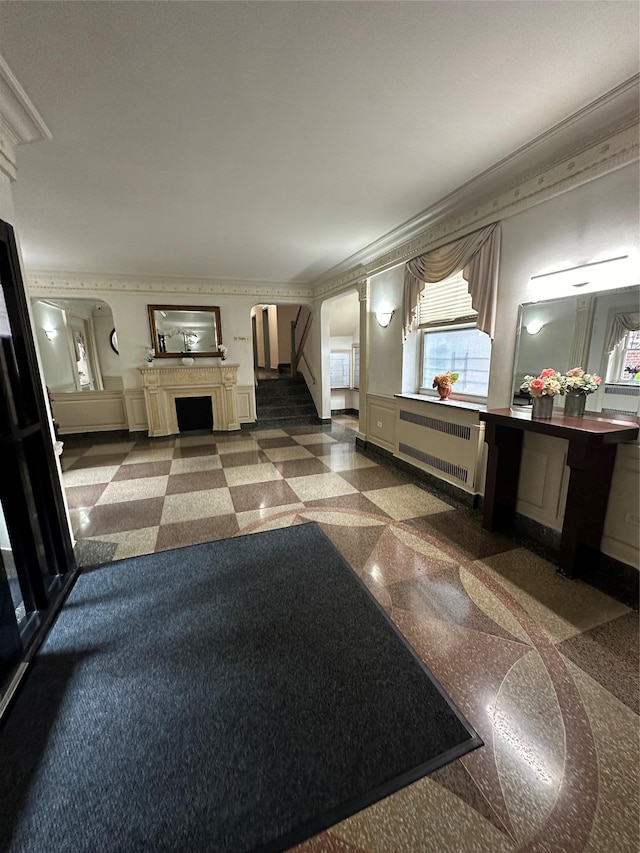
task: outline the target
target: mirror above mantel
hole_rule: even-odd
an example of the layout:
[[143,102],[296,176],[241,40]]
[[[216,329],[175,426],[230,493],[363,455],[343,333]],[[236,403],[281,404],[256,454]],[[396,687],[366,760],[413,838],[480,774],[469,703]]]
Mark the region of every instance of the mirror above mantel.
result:
[[218,357],[222,355],[220,348],[223,342],[222,337],[219,306],[210,306],[148,305],[151,339],[156,358],[173,358],[186,355],[194,357]]
[[[602,377],[602,382],[597,392],[587,396],[587,411],[614,417],[621,415],[640,415],[640,382],[631,371],[625,369],[626,346],[632,342],[625,337],[612,353],[607,352],[606,340],[617,315],[637,313],[640,309],[640,285],[630,286],[522,304],[519,310],[513,383],[512,405],[525,405],[530,402],[526,395],[518,393],[525,374],[538,375],[544,368],[551,367],[562,373],[577,366]],[[561,397],[555,404],[559,407],[564,404]],[[636,360],[640,363],[640,349]]]

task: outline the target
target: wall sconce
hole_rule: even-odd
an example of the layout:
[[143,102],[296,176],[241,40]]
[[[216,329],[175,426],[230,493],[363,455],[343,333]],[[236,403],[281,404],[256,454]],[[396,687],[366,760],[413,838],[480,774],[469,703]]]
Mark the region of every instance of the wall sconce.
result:
[[533,320],[529,321],[525,327],[527,332],[531,335],[535,335],[539,333],[543,327],[544,324],[539,320]]
[[43,331],[45,336],[47,340],[52,341],[57,337],[58,331],[57,329],[44,329]]
[[377,310],[375,316],[376,320],[381,327],[386,328],[389,324],[391,320],[395,313],[395,310],[387,311]]

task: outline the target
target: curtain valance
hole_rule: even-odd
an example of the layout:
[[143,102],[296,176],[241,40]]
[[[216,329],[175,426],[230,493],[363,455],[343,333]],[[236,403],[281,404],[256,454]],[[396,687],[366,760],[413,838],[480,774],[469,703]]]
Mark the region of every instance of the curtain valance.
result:
[[640,330],[640,313],[619,313],[614,316],[607,337],[605,352],[610,353],[621,343],[630,331],[636,331]]
[[477,327],[493,339],[494,335],[501,230],[500,223],[494,223],[459,240],[433,250],[409,261],[405,268],[403,300],[403,319],[405,335],[413,328],[419,294],[425,283],[443,280],[459,270],[464,270],[463,275],[467,281],[473,307],[478,313]]

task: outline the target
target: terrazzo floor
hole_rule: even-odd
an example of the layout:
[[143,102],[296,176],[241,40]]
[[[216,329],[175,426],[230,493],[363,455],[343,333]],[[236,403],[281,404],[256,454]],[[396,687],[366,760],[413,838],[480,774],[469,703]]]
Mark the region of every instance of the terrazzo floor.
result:
[[505,537],[483,531],[476,514],[418,486],[408,478],[354,450],[354,420],[346,416],[326,425],[136,441],[100,441],[98,437],[65,437],[63,476],[81,563],[89,564],[316,520],[375,595],[484,740],[485,746],[296,847],[296,853],[424,853],[432,851],[604,851],[638,851],[638,614],[582,581],[563,579],[549,562]]

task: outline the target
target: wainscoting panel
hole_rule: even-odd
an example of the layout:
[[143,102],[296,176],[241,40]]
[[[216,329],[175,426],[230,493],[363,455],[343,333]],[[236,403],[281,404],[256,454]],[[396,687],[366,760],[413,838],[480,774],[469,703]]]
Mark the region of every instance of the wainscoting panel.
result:
[[625,444],[618,447],[601,547],[602,552],[636,568],[640,568],[640,444]]
[[527,432],[524,436],[518,491],[518,498],[516,508],[518,512],[546,526],[558,531],[562,529],[566,491],[568,481],[565,475],[568,441]]
[[131,431],[148,431],[148,424],[144,394],[144,390],[141,388],[127,389],[123,392],[128,423],[128,429]]
[[255,405],[255,395],[253,386],[242,386],[238,385],[236,389],[238,414],[239,423],[251,423],[256,420]]
[[367,395],[367,419],[368,429],[367,440],[387,450],[395,452],[396,448],[396,421],[397,415],[395,398],[389,398],[376,395]]
[[128,428],[128,423],[122,391],[87,391],[67,394],[58,394],[53,405],[54,416],[58,424],[60,435],[84,432],[93,432],[117,430],[124,430]]

